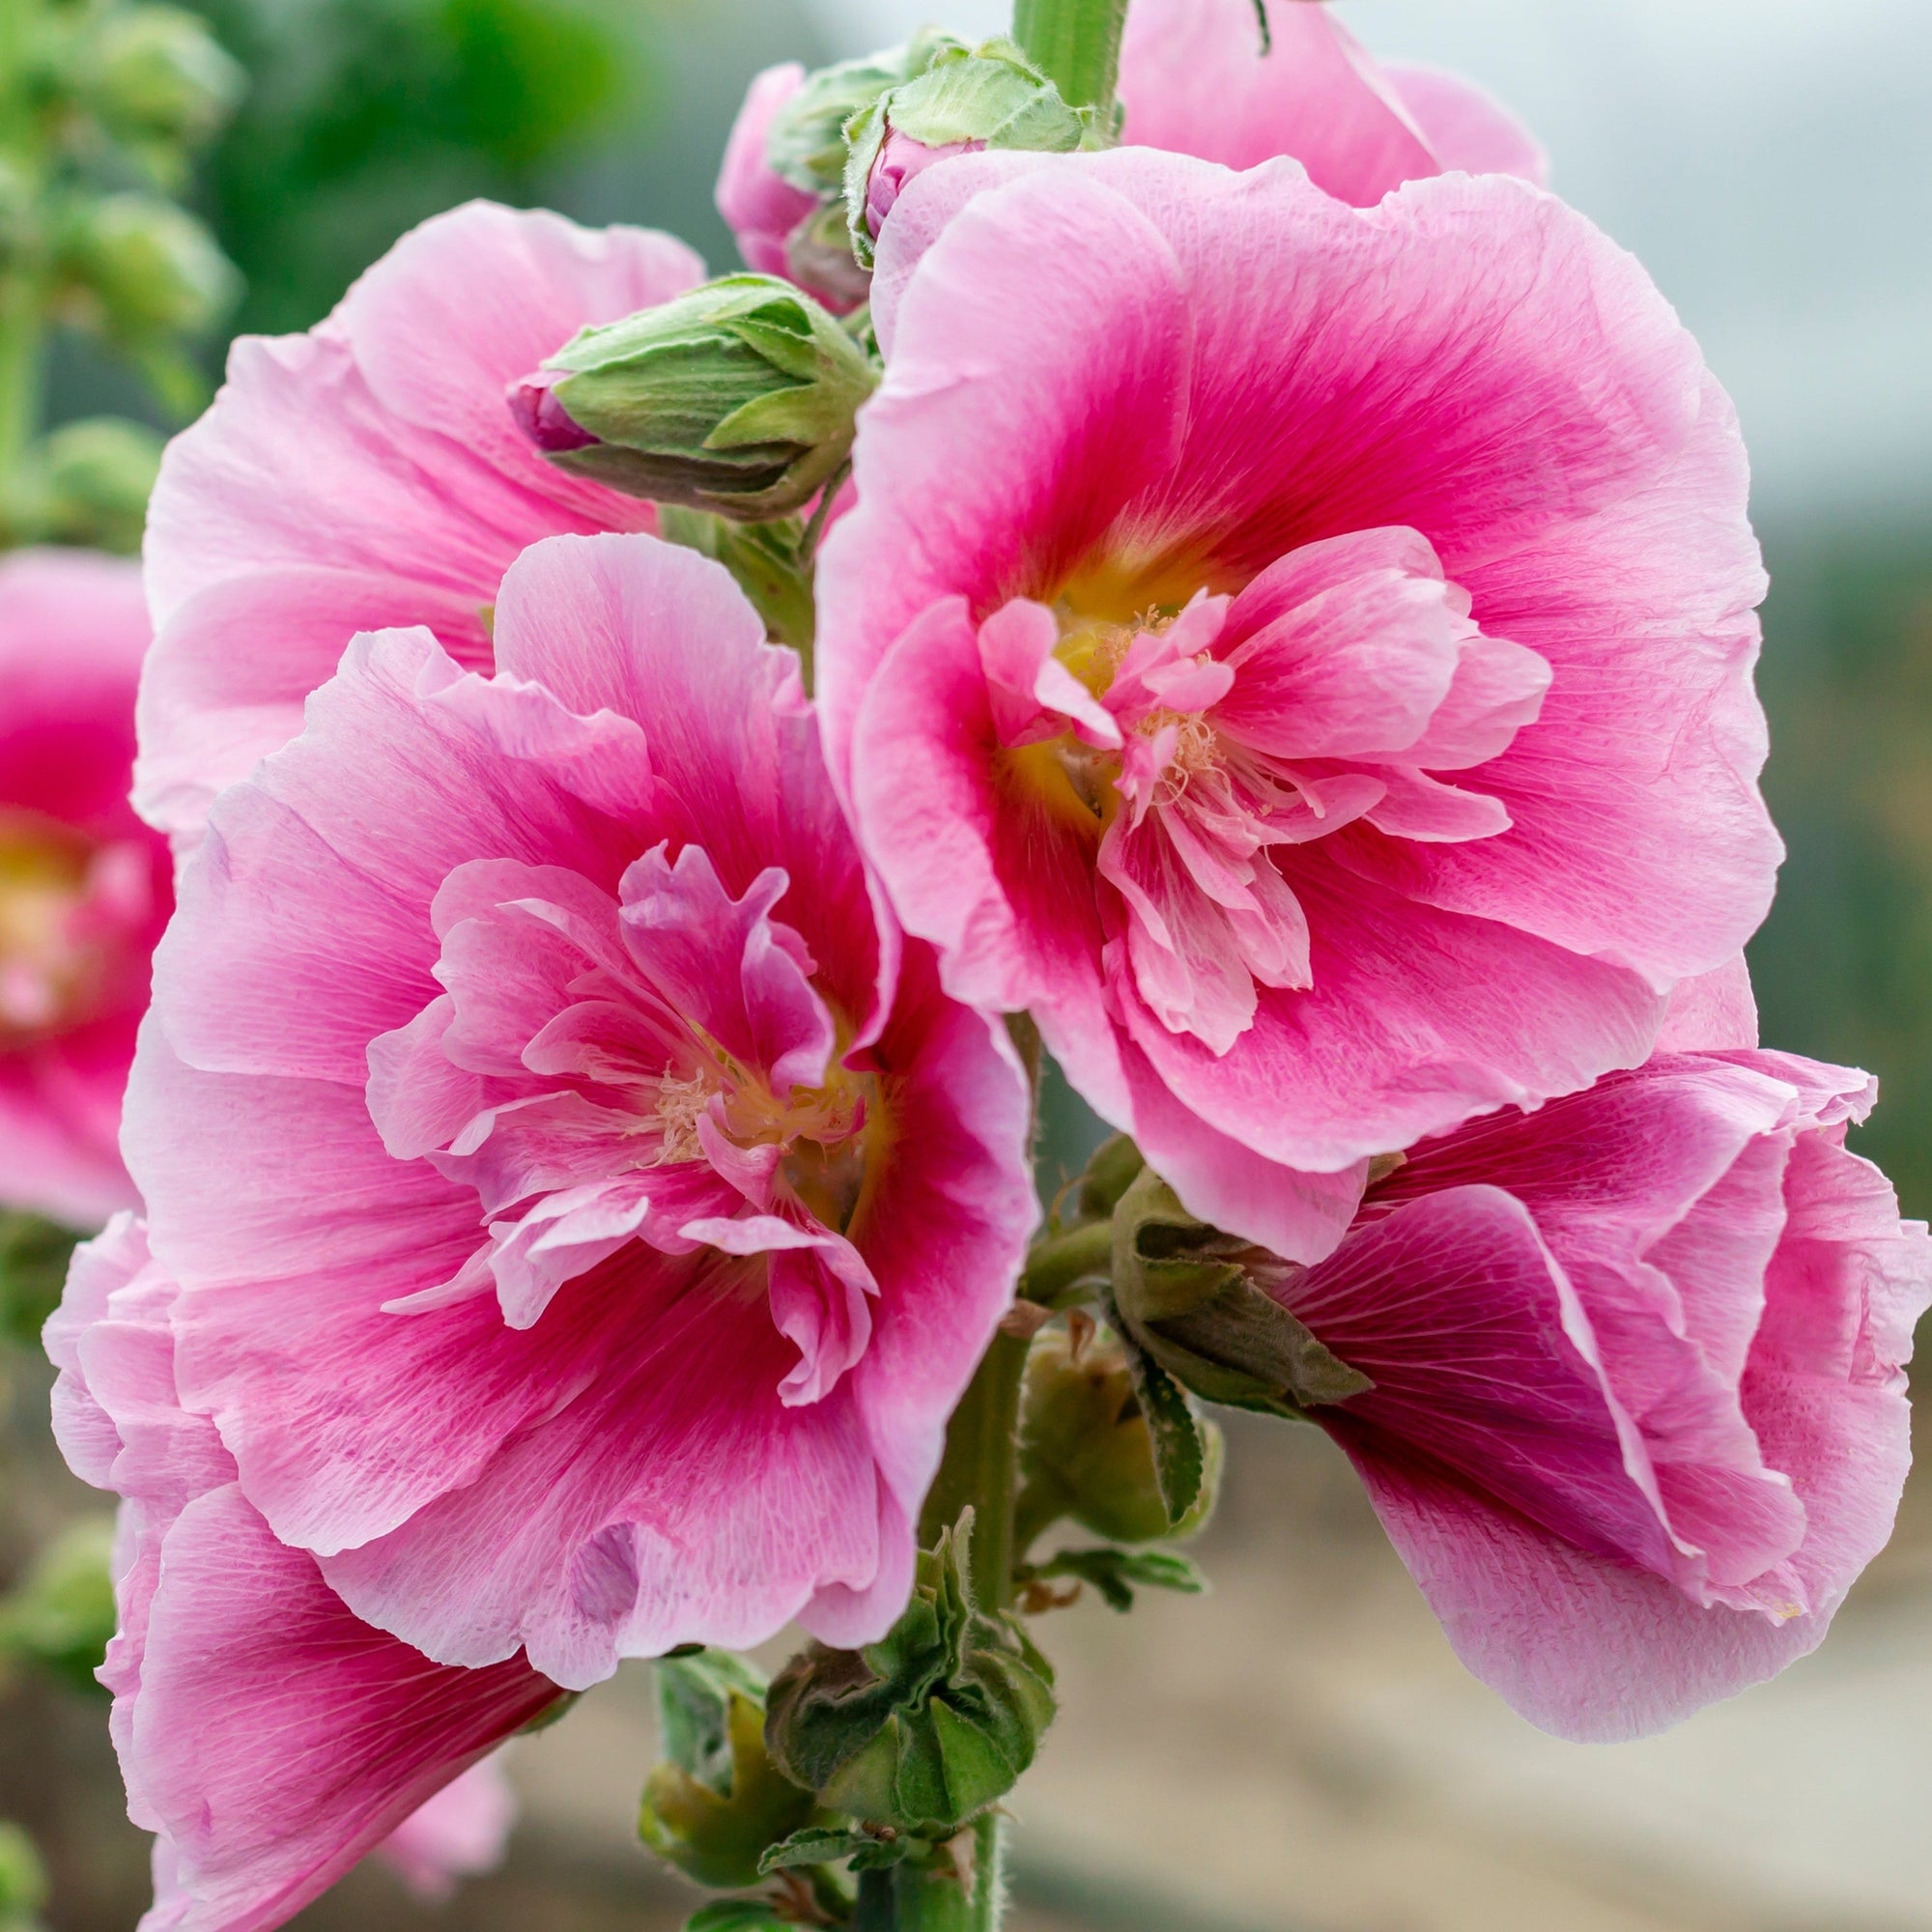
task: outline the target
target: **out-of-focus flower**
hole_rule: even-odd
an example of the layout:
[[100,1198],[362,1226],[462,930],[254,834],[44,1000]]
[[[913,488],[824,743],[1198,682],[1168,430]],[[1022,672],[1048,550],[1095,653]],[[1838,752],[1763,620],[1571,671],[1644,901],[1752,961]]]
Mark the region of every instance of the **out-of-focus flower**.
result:
[[794,234],[819,211],[820,195],[791,182],[772,167],[767,146],[774,122],[806,84],[806,69],[796,62],[768,69],[755,77],[731,131],[716,191],[718,211],[735,235],[747,266],[758,273],[791,275],[790,245]]
[[1846,1124],[1870,1105],[1868,1077],[1773,1052],[1736,1051],[1663,1056],[1527,1117],[1512,1113],[1425,1144],[1370,1194],[1341,1250],[1314,1269],[1260,1266],[1253,1276],[1374,1388],[1310,1411],[1353,1460],[1392,1538],[1464,1662],[1535,1723],[1568,1737],[1601,1740],[1646,1734],[1773,1674],[1820,1644],[1851,1583],[1888,1540],[1911,1456],[1904,1375],[1915,1322],[1932,1301],[1932,1246],[1922,1223],[1901,1223],[1890,1184],[1843,1147]]
[[218,804],[162,954],[126,1133],[159,1259],[182,1287],[171,1312],[184,1403],[217,1421],[252,1501],[360,1615],[444,1662],[485,1666],[516,1656],[573,1689],[687,1640],[745,1647],[797,1616],[832,1641],[876,1637],[906,1600],[919,1504],[938,1463],[946,1421],[1006,1307],[1037,1209],[1026,1169],[1027,1090],[1003,1030],[942,996],[929,953],[881,933],[789,654],[765,645],[763,625],[719,565],[645,536],[544,542],[513,565],[497,598],[495,680],[467,673],[422,630],[360,639],[308,709],[306,730]]
[[830,533],[820,566],[819,676],[832,760],[902,922],[938,947],[949,990],[985,1008],[1032,1010],[1071,1081],[1207,1220],[1303,1261],[1331,1250],[1350,1221],[1374,1156],[1506,1104],[1530,1104],[1648,1057],[1673,986],[1731,959],[1769,905],[1779,848],[1754,783],[1766,739],[1751,683],[1764,578],[1746,514],[1746,463],[1731,406],[1642,270],[1579,216],[1520,183],[1495,178],[1425,181],[1360,213],[1282,165],[1240,176],[1183,157],[1130,148],[1093,156],[962,156],[913,183],[884,232],[873,306],[888,367],[854,446],[858,506]]
[[474,1765],[425,1802],[377,1847],[377,1854],[420,1898],[439,1903],[451,1896],[460,1879],[486,1875],[500,1865],[518,1810],[515,1798],[498,1755]]
[[1124,141],[1194,156],[1244,170],[1284,155],[1300,161],[1320,187],[1354,205],[1372,206],[1404,182],[1454,171],[1509,173],[1542,184],[1548,176],[1547,156],[1512,115],[1468,82],[1432,70],[1378,66],[1324,4],[1278,3],[1269,7],[1266,47],[1253,0],[1134,0],[1123,39],[1120,93],[1125,111]]
[[96,1228],[134,1197],[116,1147],[123,1093],[149,983],[150,957],[172,905],[169,854],[126,804],[133,754],[135,688],[149,634],[138,570],[132,564],[76,552],[38,551],[0,558],[0,1206],[32,1210],[77,1228]]
[[503,392],[581,328],[666,301],[703,280],[703,264],[677,241],[643,230],[584,231],[554,215],[475,203],[422,224],[363,276],[329,319],[305,336],[242,339],[231,352],[227,384],[207,415],[171,444],[152,501],[146,563],[157,637],[142,694],[137,801],[152,824],[192,838],[214,794],[300,729],[302,700],[328,678],[356,632],[390,625],[426,625],[461,665],[488,668],[492,611],[504,569],[525,547],[551,534],[652,527],[651,506],[549,466],[513,421]]
[[477,1786],[451,1798],[452,1780],[563,1695],[516,1654],[478,1671],[440,1667],[394,1637],[357,1621],[323,1580],[313,1556],[281,1545],[243,1495],[213,1422],[180,1406],[170,1314],[179,1290],[151,1260],[141,1226],[126,1215],[77,1253],[65,1303],[47,1326],[47,1349],[61,1371],[54,1397],[55,1431],[70,1463],[84,1479],[123,1496],[116,1577],[121,1625],[99,1675],[114,1696],[111,1723],[135,1824],[156,1833],[156,1899],[143,1932],[266,1932],[283,1922],[400,1829],[402,1861],[423,1861],[439,1846],[445,1870],[466,1868],[484,1837],[472,1813],[453,1836],[448,1809],[470,1813]]

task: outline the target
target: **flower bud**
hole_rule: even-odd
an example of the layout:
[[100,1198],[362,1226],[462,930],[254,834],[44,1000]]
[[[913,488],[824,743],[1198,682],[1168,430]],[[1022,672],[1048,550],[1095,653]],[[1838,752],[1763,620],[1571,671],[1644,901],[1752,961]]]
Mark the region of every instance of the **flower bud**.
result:
[[955,43],[935,50],[924,69],[909,80],[886,90],[848,124],[845,195],[853,252],[863,267],[871,267],[872,244],[903,187],[926,167],[952,155],[985,148],[1062,153],[1081,148],[1093,124],[1093,114],[1068,107],[1051,81],[1009,41],[995,39],[970,49]]
[[200,220],[162,198],[135,193],[119,193],[95,201],[83,210],[66,242],[64,267],[83,293],[82,320],[120,345],[136,347],[204,332],[232,306],[240,292],[240,277]]
[[195,15],[172,6],[153,5],[111,10],[103,16],[88,50],[87,100],[103,123],[119,136],[200,146],[221,129],[246,89],[246,75]]
[[1079,1348],[1067,1331],[1056,1330],[1043,1335],[1029,1359],[1020,1440],[1021,1492],[1016,1512],[1016,1544],[1022,1553],[1044,1528],[1065,1517],[1112,1543],[1137,1544],[1191,1537],[1206,1525],[1217,1501],[1224,1439],[1211,1423],[1201,1423],[1207,1467],[1198,1499],[1178,1525],[1170,1522],[1156,1470],[1153,1445],[1124,1348],[1110,1334],[1095,1335]]
[[955,1530],[943,1533],[936,1549],[922,1555],[912,1603],[886,1639],[856,1654],[814,1645],[792,1661],[772,1685],[766,1737],[776,1762],[794,1781],[811,1786],[827,1808],[932,1842],[949,1838],[1011,1788],[1031,1763],[1056,1710],[1051,1668],[1011,1616],[982,1613],[975,1606],[964,1562],[971,1512]]
[[700,1884],[719,1889],[737,1889],[757,1884],[761,1854],[807,1823],[814,1808],[812,1797],[783,1776],[771,1762],[764,1741],[766,1681],[752,1665],[728,1653],[706,1651],[690,1658],[660,1660],[657,1668],[661,1738],[668,1759],[653,1770],[644,1790],[639,1818],[640,1836],[661,1856]]
[[93,418],[65,425],[45,440],[43,461],[48,533],[60,540],[131,554],[139,551],[147,505],[158,469],[162,448],[160,438],[144,426],[119,418]]
[[1318,1406],[1337,1404],[1372,1390],[1374,1382],[1330,1352],[1270,1292],[1292,1281],[1300,1268],[1193,1219],[1159,1177],[1148,1169],[1125,1193],[1115,1215],[1114,1302],[1129,1339],[1174,1380],[1208,1402],[1293,1418]]
[[833,478],[850,453],[858,412],[878,377],[861,347],[819,303],[777,278],[746,274],[716,281],[673,302],[581,333],[533,376],[511,386],[509,404],[526,434],[554,464],[630,494],[752,522],[770,521],[801,509]]
[[835,200],[844,193],[848,161],[847,128],[871,108],[883,94],[925,71],[937,55],[950,51],[965,52],[964,43],[928,28],[904,44],[812,72],[773,119],[766,137],[766,157],[775,174],[800,190]]

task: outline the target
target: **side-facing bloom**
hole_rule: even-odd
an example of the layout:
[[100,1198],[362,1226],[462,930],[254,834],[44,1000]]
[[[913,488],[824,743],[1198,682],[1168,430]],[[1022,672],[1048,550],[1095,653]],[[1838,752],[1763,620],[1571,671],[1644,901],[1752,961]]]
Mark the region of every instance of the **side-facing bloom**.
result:
[[168,447],[150,511],[145,564],[156,639],[142,688],[136,802],[151,823],[192,839],[214,794],[300,729],[302,700],[331,675],[350,638],[362,630],[421,624],[466,668],[490,668],[492,611],[504,569],[527,545],[554,534],[655,528],[652,506],[548,465],[515,421],[504,392],[580,330],[673,298],[703,280],[703,263],[671,237],[627,227],[588,232],[555,215],[474,203],[421,224],[362,276],[328,319],[305,335],[238,340],[215,405]]
[[1542,148],[1512,115],[1472,84],[1433,69],[1378,66],[1325,4],[1269,5],[1267,45],[1252,0],[1135,0],[1124,30],[1120,86],[1126,142],[1194,156],[1244,170],[1282,156],[1299,160],[1319,186],[1353,205],[1371,207],[1402,183],[1454,171],[1513,174],[1543,185],[1548,165]]
[[123,1495],[116,1567],[120,1627],[99,1676],[115,1697],[110,1722],[136,1825],[156,1833],[156,1899],[142,1932],[270,1932],[375,1849],[417,1882],[480,1865],[506,1819],[487,1753],[563,1695],[517,1656],[479,1671],[439,1667],[400,1641],[357,1621],[324,1581],[313,1557],[281,1545],[244,1494],[213,1423],[181,1406],[169,1315],[179,1290],[152,1261],[141,1226],[125,1214],[77,1253],[63,1307],[47,1324],[47,1349],[61,1371],[54,1394],[55,1434],[77,1475]]
[[36,551],[0,559],[0,1206],[38,1212],[76,1228],[95,1229],[134,1197],[117,1148],[122,1099],[149,985],[150,957],[173,904],[167,851],[126,804],[134,752],[134,694],[149,635],[138,571],[131,563],[80,552]]
[[158,1259],[181,1288],[171,1312],[183,1403],[215,1422],[249,1501],[363,1618],[446,1663],[487,1667],[516,1656],[572,1689],[685,1641],[748,1646],[796,1617],[834,1643],[877,1638],[905,1602],[916,1522],[952,1411],[1007,1304],[1037,1209],[1026,1170],[1026,1087],[1003,1030],[942,995],[930,954],[879,925],[797,675],[722,567],[646,536],[550,539],[513,565],[496,602],[496,677],[467,672],[423,630],[361,637],[308,709],[305,732],[218,802],[156,965],[156,999],[131,1087],[127,1140]]
[[1932,1294],[1932,1243],[1922,1223],[1901,1223],[1892,1187],[1843,1142],[1873,1098],[1869,1077],[1790,1056],[1745,1049],[1664,1055],[1526,1117],[1513,1112],[1420,1146],[1395,1174],[1371,1188],[1354,1230],[1321,1264],[1256,1270],[1267,1290],[1374,1388],[1311,1413],[1351,1457],[1392,1539],[1465,1663],[1538,1725],[1571,1738],[1606,1741],[1650,1733],[1769,1676],[1818,1646],[1853,1580],[1888,1541],[1911,1457],[1903,1364]]
[[1031,1009],[1076,1088],[1140,1144],[1200,1217],[1306,1261],[1340,1238],[1373,1157],[1501,1106],[1532,1104],[1648,1057],[1671,988],[1730,959],[1768,907],[1779,848],[1755,785],[1766,739],[1751,683],[1762,579],[1733,410],[1638,265],[1552,197],[1503,177],[1415,182],[1367,213],[1346,207],[1283,161],[1245,173],[1128,148],[1094,156],[961,156],[914,182],[886,228],[873,299],[888,373],[859,425],[856,504],[823,551],[818,668],[832,759],[902,923],[938,948],[949,991],[989,1009]]

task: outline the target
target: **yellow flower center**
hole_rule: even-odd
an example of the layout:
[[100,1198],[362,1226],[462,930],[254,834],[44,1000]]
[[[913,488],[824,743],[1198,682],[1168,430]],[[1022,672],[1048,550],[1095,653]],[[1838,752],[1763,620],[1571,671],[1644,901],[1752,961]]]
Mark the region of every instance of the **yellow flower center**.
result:
[[37,1036],[72,1017],[98,987],[101,968],[97,950],[76,941],[71,932],[72,917],[83,896],[92,851],[85,840],[51,822],[24,814],[0,814],[0,1042],[19,1042]]

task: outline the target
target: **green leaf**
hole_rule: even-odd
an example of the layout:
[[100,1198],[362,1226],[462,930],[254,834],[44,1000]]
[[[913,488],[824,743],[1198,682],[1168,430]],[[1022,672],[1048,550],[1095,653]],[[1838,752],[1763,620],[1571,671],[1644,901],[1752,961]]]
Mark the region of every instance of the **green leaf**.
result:
[[1208,1455],[1201,1418],[1187,1391],[1153,1358],[1122,1320],[1117,1308],[1112,1310],[1114,1324],[1123,1337],[1137,1396],[1148,1426],[1158,1487],[1170,1526],[1179,1527],[1202,1500],[1208,1469]]
[[760,1871],[767,1875],[788,1869],[841,1862],[849,1859],[855,1870],[885,1870],[925,1848],[923,1841],[908,1833],[881,1834],[848,1828],[808,1827],[767,1850],[760,1862]]
[[1181,1594],[1200,1595],[1208,1589],[1207,1579],[1197,1565],[1185,1555],[1170,1549],[1128,1550],[1111,1547],[1065,1551],[1026,1572],[1026,1580],[1043,1581],[1058,1577],[1070,1577],[1093,1586],[1112,1608],[1124,1613],[1133,1607],[1135,1588],[1157,1588]]

